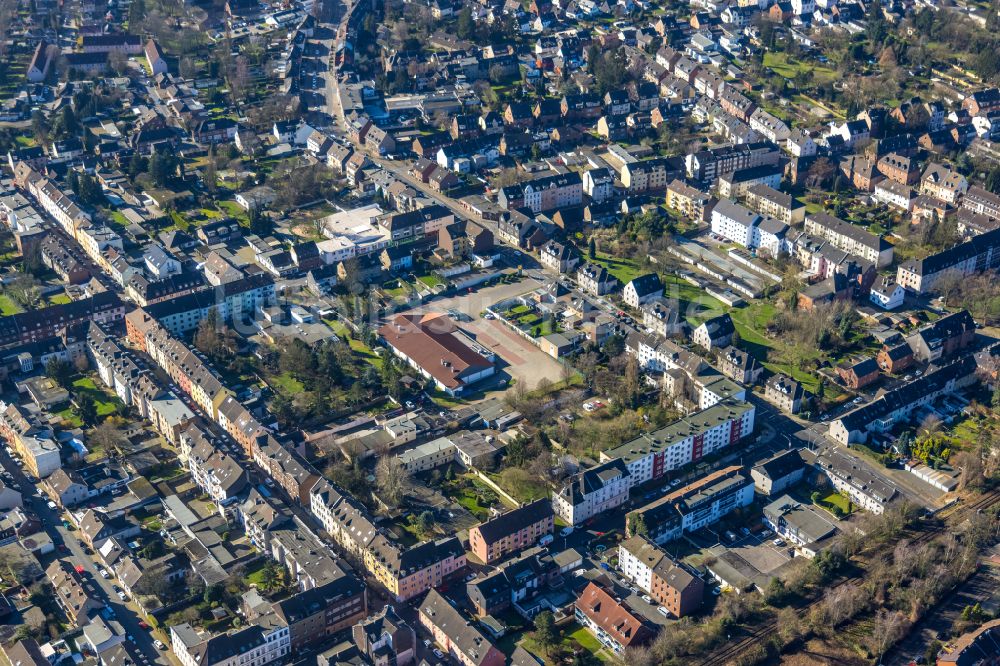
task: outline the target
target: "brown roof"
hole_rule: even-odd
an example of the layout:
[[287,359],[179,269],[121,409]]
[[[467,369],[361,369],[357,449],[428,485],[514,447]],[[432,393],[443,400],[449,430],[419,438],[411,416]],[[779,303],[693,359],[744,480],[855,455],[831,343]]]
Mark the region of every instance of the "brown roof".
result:
[[453,389],[464,385],[463,376],[488,368],[493,363],[456,337],[457,328],[452,320],[440,313],[400,315],[379,329],[379,335],[396,350],[410,359],[443,385]]
[[623,606],[602,588],[592,581],[576,601],[576,608],[588,617],[618,643],[625,647],[642,644],[649,641],[653,636],[651,629],[640,619]]

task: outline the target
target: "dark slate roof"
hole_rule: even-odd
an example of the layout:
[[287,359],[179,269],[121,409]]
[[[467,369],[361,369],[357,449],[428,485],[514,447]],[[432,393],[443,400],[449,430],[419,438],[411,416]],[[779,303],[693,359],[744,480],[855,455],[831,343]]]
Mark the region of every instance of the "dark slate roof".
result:
[[478,528],[485,542],[493,543],[528,526],[554,516],[550,502],[546,497],[507,512],[480,524]]

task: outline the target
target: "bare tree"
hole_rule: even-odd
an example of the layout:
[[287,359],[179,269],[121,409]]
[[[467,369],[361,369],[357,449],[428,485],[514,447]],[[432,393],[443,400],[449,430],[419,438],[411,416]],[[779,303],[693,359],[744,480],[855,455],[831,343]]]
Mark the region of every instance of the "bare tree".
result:
[[879,609],[875,616],[870,635],[867,638],[869,653],[876,658],[879,664],[886,650],[902,637],[906,630],[908,624],[902,612],[888,609]]
[[387,456],[380,459],[376,467],[376,478],[380,499],[389,506],[394,508],[399,507],[412,485],[412,480],[410,474],[396,457]]

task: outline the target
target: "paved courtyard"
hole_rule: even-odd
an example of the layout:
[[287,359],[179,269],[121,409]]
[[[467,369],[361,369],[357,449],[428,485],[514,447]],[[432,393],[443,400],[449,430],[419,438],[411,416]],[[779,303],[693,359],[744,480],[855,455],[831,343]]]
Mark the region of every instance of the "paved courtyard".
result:
[[498,320],[485,320],[481,315],[488,306],[499,301],[523,294],[539,287],[543,283],[533,278],[525,278],[515,283],[496,285],[477,289],[459,296],[437,299],[405,311],[402,313],[456,312],[467,316],[468,320],[457,321],[458,326],[478,342],[495,353],[501,361],[501,372],[522,383],[530,390],[535,388],[544,377],[556,383],[562,378],[562,366],[557,360],[547,355],[529,341],[515,333]]

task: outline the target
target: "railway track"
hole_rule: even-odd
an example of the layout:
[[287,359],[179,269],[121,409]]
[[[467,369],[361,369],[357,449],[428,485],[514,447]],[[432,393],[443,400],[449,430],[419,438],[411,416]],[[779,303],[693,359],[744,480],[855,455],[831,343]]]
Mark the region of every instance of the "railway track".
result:
[[[954,522],[949,523],[946,519],[961,516],[967,517],[1000,503],[1000,489],[995,489],[970,502],[959,502],[941,511],[936,517],[942,522],[924,529],[910,541],[915,545],[929,542],[946,531]],[[743,637],[724,646],[698,663],[702,666],[728,666],[735,663],[737,659],[754,647],[765,644],[778,629],[777,620],[770,620]],[[853,576],[839,582],[833,589],[863,581],[862,576]],[[810,609],[822,602],[822,599],[817,599],[799,608],[799,616],[805,616]]]

